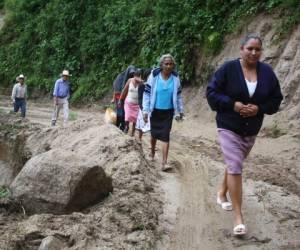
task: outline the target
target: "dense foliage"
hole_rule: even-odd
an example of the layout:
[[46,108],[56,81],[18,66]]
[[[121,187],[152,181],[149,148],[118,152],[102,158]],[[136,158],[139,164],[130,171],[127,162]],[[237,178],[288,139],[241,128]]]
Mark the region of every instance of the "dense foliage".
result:
[[51,0],[0,0],[0,7],[4,4],[6,12],[6,24],[0,32],[0,85],[6,85],[11,84],[18,73],[23,73],[28,76],[27,83],[33,88],[49,93],[53,86],[53,82],[64,68],[69,69],[72,74],[73,101],[91,100],[103,96],[111,87],[112,82],[116,75],[131,63],[140,67],[150,67],[156,64],[157,60],[161,54],[170,53],[175,56],[182,79],[189,83],[193,75],[193,54],[195,50],[201,48],[204,53],[213,54],[221,48],[224,35],[234,31],[238,28],[241,21],[263,11],[276,11],[285,17],[281,31],[287,31],[295,26],[299,20],[300,4],[298,0],[269,0],[265,1],[255,0],[230,0],[226,1],[218,0],[191,0],[187,1],[175,0],[171,1],[161,0],[152,1],[148,0]]

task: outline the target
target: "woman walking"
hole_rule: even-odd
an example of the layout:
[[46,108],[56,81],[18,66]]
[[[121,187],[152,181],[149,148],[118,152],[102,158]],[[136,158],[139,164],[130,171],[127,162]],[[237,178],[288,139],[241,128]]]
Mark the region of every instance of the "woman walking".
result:
[[154,158],[155,154],[155,149],[157,140],[162,141],[162,152],[163,156],[162,161],[162,170],[165,171],[171,168],[167,163],[168,153],[169,149],[170,133],[172,126],[173,117],[178,118],[183,117],[183,105],[181,95],[181,86],[178,74],[174,71],[175,65],[175,61],[171,54],[165,54],[160,59],[160,67],[152,71],[147,81],[143,99],[143,116],[146,123],[148,120],[148,115],[150,116],[151,136],[151,157]]
[[123,132],[125,128],[125,117],[124,104],[124,100],[120,100],[121,93],[128,79],[133,77],[133,75],[135,71],[135,66],[131,65],[130,64],[125,71],[120,73],[116,78],[113,83],[113,97],[111,101],[111,103],[115,103],[115,111],[117,115],[116,126],[122,130]]
[[[233,234],[238,236],[246,234],[247,231],[242,214],[242,169],[244,161],[254,144],[257,135],[262,125],[265,114],[271,115],[277,112],[283,98],[278,80],[275,74],[270,66],[259,61],[262,53],[262,42],[260,37],[254,34],[249,34],[241,41],[240,50],[241,58],[230,61],[221,66],[215,73],[207,88],[207,99],[212,110],[217,111],[216,119],[219,139],[225,162],[227,166],[222,184],[217,195],[217,203],[225,210],[234,210],[234,225]],[[227,191],[229,191],[231,202],[227,197]]]
[[138,89],[140,84],[142,84],[141,73],[141,69],[137,69],[135,70],[133,78],[128,79],[127,83],[122,91],[120,98],[120,102],[125,99],[124,107],[125,113],[125,128],[124,132],[128,132],[130,122],[132,122],[132,125],[131,136],[134,136],[135,131],[135,127],[139,110],[138,93]]

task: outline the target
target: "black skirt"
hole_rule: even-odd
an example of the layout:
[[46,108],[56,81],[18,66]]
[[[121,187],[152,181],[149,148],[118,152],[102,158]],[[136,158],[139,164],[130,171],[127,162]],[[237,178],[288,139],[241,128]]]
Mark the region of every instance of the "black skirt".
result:
[[160,109],[154,109],[151,115],[150,121],[151,131],[151,136],[156,139],[166,142],[169,142],[170,137],[170,133],[172,126],[173,117],[174,111],[173,109],[164,110]]

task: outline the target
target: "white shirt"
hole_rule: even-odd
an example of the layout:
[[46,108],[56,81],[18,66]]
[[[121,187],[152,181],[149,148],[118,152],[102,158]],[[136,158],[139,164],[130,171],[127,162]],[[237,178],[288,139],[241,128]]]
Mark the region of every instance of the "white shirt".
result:
[[245,78],[245,79],[247,86],[249,94],[250,98],[251,97],[253,96],[257,86],[257,81],[253,82],[249,81]]
[[132,80],[131,82],[130,80],[128,91],[127,98],[126,96],[127,101],[131,103],[136,104],[138,103],[138,85],[135,87]]
[[15,97],[16,98],[26,98],[27,96],[27,88],[25,84],[25,82],[22,86],[20,83],[16,83],[13,88],[12,92],[12,96],[11,97],[14,102]]

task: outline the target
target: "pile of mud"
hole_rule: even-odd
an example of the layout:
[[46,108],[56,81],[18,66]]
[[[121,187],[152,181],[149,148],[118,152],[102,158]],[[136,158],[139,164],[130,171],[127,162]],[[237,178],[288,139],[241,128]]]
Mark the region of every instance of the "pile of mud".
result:
[[[36,249],[40,246],[50,244],[69,249],[149,249],[153,248],[159,233],[157,228],[159,216],[162,212],[162,206],[155,190],[157,179],[157,173],[148,163],[144,156],[141,146],[135,139],[121,133],[116,127],[109,125],[99,125],[98,121],[88,120],[76,121],[66,128],[45,128],[17,119],[12,116],[1,114],[1,145],[8,144],[5,158],[6,168],[13,168],[10,183],[10,197],[0,198],[0,249]],[[86,170],[90,167],[103,170],[106,181],[111,180],[105,195],[93,196],[93,202],[87,203],[89,193],[103,190],[100,182],[93,185],[89,185],[99,175],[91,173],[82,178],[85,182],[75,181],[82,169]],[[23,159],[16,168],[12,163],[15,158]],[[19,151],[12,151],[16,147],[11,147],[17,140],[19,144]],[[63,201],[73,200],[72,207]],[[22,140],[17,139],[22,135]],[[18,157],[22,155],[27,157]]]

